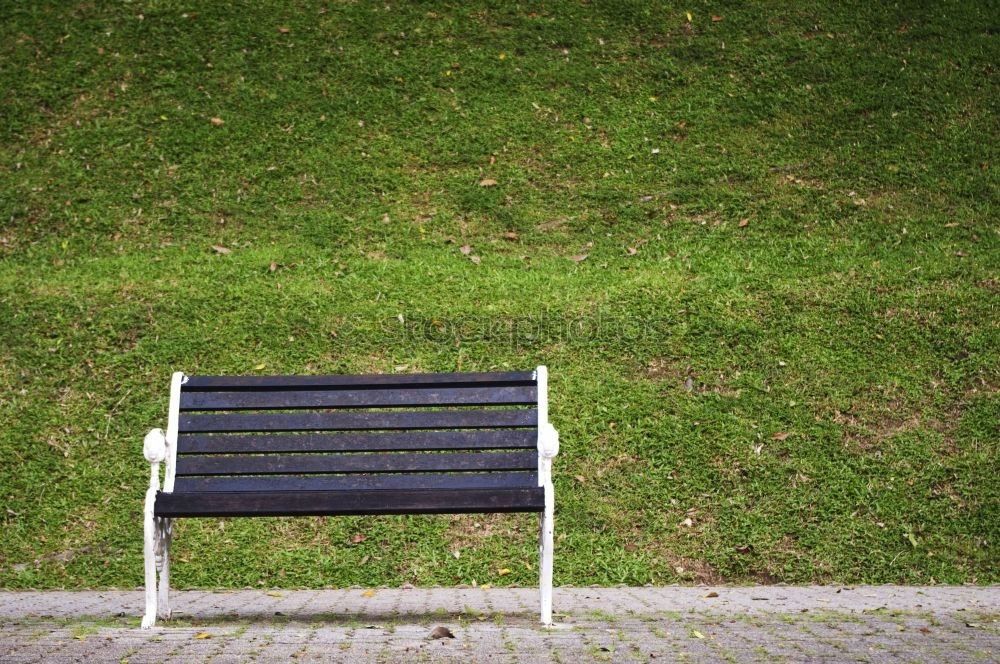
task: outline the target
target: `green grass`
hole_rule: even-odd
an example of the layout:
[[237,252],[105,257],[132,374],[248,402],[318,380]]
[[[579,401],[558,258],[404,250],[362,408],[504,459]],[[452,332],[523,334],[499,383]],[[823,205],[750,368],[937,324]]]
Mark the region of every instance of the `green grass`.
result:
[[[991,3],[485,3],[182,3],[148,0],[128,3],[3,3],[0,90],[0,587],[131,587],[141,582],[141,508],[148,470],[140,452],[143,433],[164,424],[169,374],[452,371],[551,367],[552,419],[563,435],[557,465],[557,584],[711,582],[1000,583],[1000,490],[996,444],[1000,407],[998,25]],[[183,521],[176,523],[174,580],[179,587],[536,583],[535,520],[527,515]]]

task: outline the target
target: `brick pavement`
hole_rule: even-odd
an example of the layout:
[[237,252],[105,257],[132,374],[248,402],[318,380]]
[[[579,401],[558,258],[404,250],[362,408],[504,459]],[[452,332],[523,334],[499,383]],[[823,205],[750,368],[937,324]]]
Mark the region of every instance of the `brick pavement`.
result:
[[[253,661],[340,662],[643,662],[666,661],[715,662],[1000,662],[1000,587],[812,587],[762,586],[754,587],[557,588],[555,594],[556,628],[546,629],[536,624],[534,589],[376,589],[370,597],[365,589],[272,591],[174,591],[174,617],[147,632],[137,628],[143,602],[140,591],[98,591],[0,592],[0,662],[210,662],[218,664]],[[430,631],[439,624],[450,628],[456,639],[430,639]]]

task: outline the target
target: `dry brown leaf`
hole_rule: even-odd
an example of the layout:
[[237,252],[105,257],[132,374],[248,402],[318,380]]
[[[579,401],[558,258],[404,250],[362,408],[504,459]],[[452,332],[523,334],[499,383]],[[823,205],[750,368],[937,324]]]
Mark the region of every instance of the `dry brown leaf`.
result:
[[356,544],[360,543],[366,540],[367,536],[361,533],[357,533],[350,538],[350,542]]
[[960,250],[953,253],[957,257],[967,257],[969,253]]
[[278,32],[282,34],[287,34],[290,32],[290,28],[286,26],[279,26],[277,29]]
[[278,266],[276,262],[272,260],[268,266],[268,270],[271,272],[275,272],[278,268]]
[[459,250],[463,255],[467,255],[471,254],[473,248],[469,245],[462,245],[459,249]]
[[454,634],[446,627],[442,626],[437,626],[431,631],[429,635],[431,639],[455,638]]
[[779,432],[772,435],[771,438],[773,440],[777,440],[782,441],[788,438],[791,434],[788,432]]
[[481,264],[481,260],[480,256],[472,255],[468,257],[473,263],[477,265]]
[[570,261],[571,260],[578,263],[583,261],[587,259],[589,255],[585,254],[581,254],[574,256],[570,257]]
[[499,569],[497,573],[499,576],[503,576],[511,574],[512,572],[513,571],[508,568],[501,568],[503,569]]
[[219,254],[226,255],[231,254],[231,249],[221,245],[212,245],[212,249]]
[[210,122],[215,126],[221,126],[225,123],[224,120],[219,117],[212,117],[211,119],[210,117]]
[[744,218],[739,221],[738,225],[741,229],[748,226],[750,221],[749,218]]
[[559,218],[538,224],[536,227],[537,230],[542,231],[546,231],[555,229],[562,225],[566,223],[567,220],[564,218]]
[[212,634],[207,632],[202,631],[195,634],[194,638],[197,639],[207,639],[212,638]]
[[719,597],[719,596],[718,592],[712,591],[704,595],[705,598],[715,598]]
[[694,523],[692,518],[690,517],[686,517],[683,521],[678,524],[679,526],[690,527],[688,528],[693,527]]
[[575,474],[574,479],[581,484],[586,484],[586,480],[584,476],[580,475],[576,475]]
[[633,256],[637,254],[639,250],[633,247],[628,247],[626,251],[629,256]]
[[479,182],[479,186],[484,187],[490,187],[497,186],[498,182],[493,179],[487,178],[483,179]]
[[712,22],[721,22],[723,19],[723,17],[719,15],[713,15],[711,18]]
[[503,237],[508,240],[513,241],[518,241],[519,237],[518,233],[514,231],[509,231],[504,233]]

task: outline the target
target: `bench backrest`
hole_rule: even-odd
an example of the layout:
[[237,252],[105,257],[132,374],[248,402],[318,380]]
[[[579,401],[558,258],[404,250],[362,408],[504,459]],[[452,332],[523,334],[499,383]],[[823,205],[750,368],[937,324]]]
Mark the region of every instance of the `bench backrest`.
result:
[[516,488],[538,487],[538,385],[536,372],[421,374],[352,376],[189,376],[180,388],[174,492],[204,492],[409,489]]

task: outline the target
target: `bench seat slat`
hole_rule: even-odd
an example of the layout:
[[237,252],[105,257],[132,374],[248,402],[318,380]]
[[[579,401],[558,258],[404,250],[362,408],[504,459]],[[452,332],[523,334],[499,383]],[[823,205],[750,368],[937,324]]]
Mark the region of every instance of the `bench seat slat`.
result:
[[403,374],[300,376],[189,376],[182,391],[225,390],[327,389],[337,388],[352,389],[368,389],[389,386],[411,386],[444,385],[450,387],[536,385],[534,371],[518,372]]
[[282,476],[227,477],[209,476],[177,478],[174,493],[197,492],[311,491],[330,491],[442,489],[468,489],[533,488],[538,486],[537,472],[492,472],[486,473],[410,474]]
[[410,514],[497,512],[540,512],[544,510],[544,490],[540,487],[515,489],[468,489],[382,490],[349,492],[313,491],[276,492],[272,491],[212,493],[158,493],[155,502],[155,515],[165,517],[288,516],[325,515]]
[[352,473],[388,472],[393,473],[459,471],[499,471],[528,470],[537,468],[537,454],[532,452],[478,452],[474,453],[421,453],[322,455],[211,456],[178,456],[176,476],[195,475],[230,475]]
[[537,425],[537,409],[511,409],[507,410],[406,411],[395,411],[310,413],[181,415],[179,419],[179,433],[190,433],[276,431],[397,430],[422,429],[447,429],[506,428],[529,427]]
[[263,435],[181,435],[178,439],[178,454],[221,454],[244,453],[401,451],[413,450],[534,449],[537,445],[537,431],[530,429],[508,429],[503,430],[453,431],[418,431],[391,433],[277,434]]
[[469,388],[439,387],[354,390],[294,390],[181,392],[180,411],[336,408],[402,407],[411,406],[447,406],[532,405],[537,403],[537,389],[533,386],[508,386],[504,387],[479,387]]

